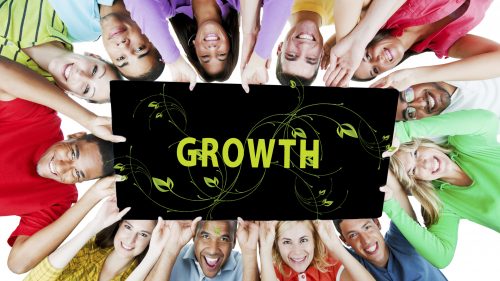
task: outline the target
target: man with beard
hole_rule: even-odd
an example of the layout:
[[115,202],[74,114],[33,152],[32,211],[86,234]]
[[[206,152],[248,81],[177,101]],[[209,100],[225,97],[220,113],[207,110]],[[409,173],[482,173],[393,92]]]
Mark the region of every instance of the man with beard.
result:
[[160,76],[164,68],[164,64],[161,60],[161,56],[145,35],[142,34],[140,29],[136,23],[132,20],[122,0],[90,0],[80,1],[50,0],[50,3],[58,15],[67,27],[70,38],[74,42],[95,41],[102,35],[103,44],[114,65],[118,68],[119,72],[129,80],[155,80]]

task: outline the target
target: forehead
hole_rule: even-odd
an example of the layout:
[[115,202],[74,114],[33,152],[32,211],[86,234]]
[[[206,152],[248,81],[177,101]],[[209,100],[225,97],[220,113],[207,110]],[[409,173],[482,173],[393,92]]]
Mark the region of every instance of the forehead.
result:
[[370,224],[374,224],[374,221],[371,219],[345,219],[340,223],[341,229],[343,233],[346,233],[357,230],[361,228],[365,225]]
[[155,221],[153,220],[126,220],[122,222],[124,223],[122,224],[127,224],[133,227],[134,230],[141,231],[151,232],[155,225]]
[[299,57],[294,61],[290,61],[285,59],[283,54],[280,59],[281,59],[281,64],[282,70],[283,72],[288,74],[306,78],[307,79],[311,78],[314,74],[319,66],[319,59],[317,64],[313,65],[307,63],[304,56],[300,57]]
[[355,77],[363,80],[376,78],[370,75],[370,71],[372,67],[371,63],[364,61],[362,61],[357,69],[354,74]]
[[203,222],[199,232],[205,232],[218,236],[227,235],[231,235],[230,230],[230,226],[228,221],[207,221]]
[[280,227],[279,234],[280,238],[299,238],[303,236],[312,236],[312,231],[308,224],[305,222],[286,222]]

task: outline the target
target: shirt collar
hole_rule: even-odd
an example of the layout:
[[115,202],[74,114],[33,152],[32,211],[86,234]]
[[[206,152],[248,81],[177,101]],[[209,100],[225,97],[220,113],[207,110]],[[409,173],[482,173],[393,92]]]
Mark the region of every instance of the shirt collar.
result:
[[[220,271],[216,275],[220,275],[222,271],[232,271],[236,270],[237,262],[234,255],[233,256],[233,251],[231,251],[230,255],[223,266],[222,266]],[[194,243],[190,244],[188,249],[182,258],[185,260],[193,260],[193,262],[197,265],[200,275],[204,274],[203,273],[196,258],[194,251]]]

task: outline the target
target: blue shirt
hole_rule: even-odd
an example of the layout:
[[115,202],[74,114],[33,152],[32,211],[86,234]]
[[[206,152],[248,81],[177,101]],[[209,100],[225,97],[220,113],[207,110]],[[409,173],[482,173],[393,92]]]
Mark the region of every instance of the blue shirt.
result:
[[387,268],[381,268],[372,264],[358,255],[351,248],[350,250],[351,254],[371,273],[376,280],[401,281],[424,281],[429,280],[436,281],[447,280],[441,271],[432,265],[425,259],[416,252],[416,251],[400,232],[396,225],[391,222],[389,229],[385,236],[385,242],[389,249],[389,258]]
[[237,251],[232,250],[230,255],[217,274],[214,278],[209,278],[204,276],[202,271],[197,264],[197,261],[194,252],[194,244],[189,244],[183,247],[183,248],[177,257],[171,273],[170,280],[173,281],[191,281],[210,280],[223,281],[227,280],[236,281],[241,281],[243,274],[243,262],[241,259],[241,254]]
[[96,41],[100,36],[101,32],[99,8],[98,4],[110,6],[112,5],[114,0],[48,0],[57,14],[64,23],[68,29],[69,36],[72,42]]

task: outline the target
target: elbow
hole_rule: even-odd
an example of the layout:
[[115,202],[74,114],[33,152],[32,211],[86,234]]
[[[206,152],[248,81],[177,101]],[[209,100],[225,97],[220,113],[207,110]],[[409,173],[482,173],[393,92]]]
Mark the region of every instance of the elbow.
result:
[[448,255],[450,256],[443,256],[438,259],[437,259],[430,261],[432,265],[439,269],[442,269],[448,266],[451,262],[453,258],[453,255]]
[[10,271],[16,274],[20,274],[27,273],[31,268],[27,263],[9,258],[7,264]]

